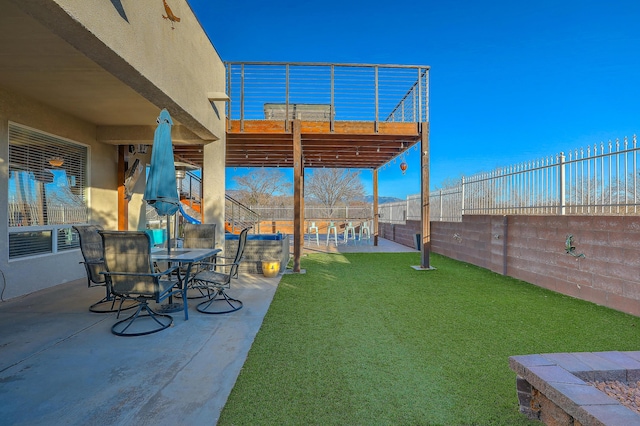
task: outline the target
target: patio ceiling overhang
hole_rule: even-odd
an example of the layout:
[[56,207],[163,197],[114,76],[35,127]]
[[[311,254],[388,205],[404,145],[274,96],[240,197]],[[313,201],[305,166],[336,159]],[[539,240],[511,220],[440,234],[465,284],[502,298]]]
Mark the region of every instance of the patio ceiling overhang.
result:
[[169,108],[175,124],[173,132],[175,144],[203,145],[219,139],[192,114],[172,99],[163,89],[143,75],[71,16],[60,6],[50,0],[19,1],[13,0],[0,0],[0,41],[0,90],[22,95],[96,126],[98,141],[112,145],[149,144],[153,139],[156,119],[161,108]]
[[[329,122],[302,121],[300,124],[302,153],[305,168],[348,168],[377,169],[413,147],[421,140],[420,123],[335,122],[332,130]],[[226,167],[293,167],[293,136],[291,124],[283,121],[257,120],[255,121],[230,121],[226,137]],[[202,164],[202,147],[183,145],[173,147],[176,157],[193,164]]]

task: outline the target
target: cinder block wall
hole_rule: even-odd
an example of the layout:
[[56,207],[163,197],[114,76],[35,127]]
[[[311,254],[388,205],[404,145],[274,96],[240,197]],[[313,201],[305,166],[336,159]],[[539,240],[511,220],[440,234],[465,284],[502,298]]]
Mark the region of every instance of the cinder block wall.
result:
[[378,235],[382,238],[396,242],[403,245],[415,248],[414,235],[421,233],[421,225],[420,221],[407,221],[405,225],[397,225],[385,223],[379,223],[378,228]]
[[[242,260],[238,268],[240,273],[258,274],[262,274],[262,260],[280,260],[280,273],[284,272],[289,260],[289,253],[290,237],[284,234],[282,240],[247,240]],[[234,256],[237,251],[238,244],[238,240],[225,240],[225,256]]]
[[431,222],[431,235],[432,251],[459,260],[489,269],[497,273],[506,274],[505,253],[506,237],[508,230],[506,223],[506,217],[500,216],[473,216],[473,220],[460,222]]
[[[624,216],[515,216],[464,216],[462,222],[431,222],[431,248],[433,252],[489,269],[495,272],[511,276],[545,288],[635,315],[640,317],[640,217]],[[417,234],[415,223],[408,223],[403,231],[400,225],[380,224],[380,236],[408,246],[413,246],[413,237],[407,242],[406,233]],[[568,254],[566,244],[568,234],[573,236],[574,255]]]
[[[508,274],[515,277],[555,291],[640,316],[640,217],[623,216],[619,217],[583,216],[509,216]],[[566,243],[567,235],[573,235],[574,255],[584,254],[584,257],[575,257],[566,253]]]

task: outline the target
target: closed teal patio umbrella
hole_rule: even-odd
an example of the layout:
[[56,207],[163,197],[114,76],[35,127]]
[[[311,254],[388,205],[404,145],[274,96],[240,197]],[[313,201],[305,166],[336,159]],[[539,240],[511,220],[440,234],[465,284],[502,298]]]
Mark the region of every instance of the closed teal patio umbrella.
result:
[[176,176],[171,135],[171,127],[173,123],[169,113],[166,109],[163,109],[160,114],[157,120],[158,125],[155,132],[151,158],[151,162],[147,179],[144,196],[144,200],[150,205],[154,207],[159,216],[167,216],[167,246],[170,250],[171,242],[169,228],[169,217],[178,211],[180,202],[177,190]]

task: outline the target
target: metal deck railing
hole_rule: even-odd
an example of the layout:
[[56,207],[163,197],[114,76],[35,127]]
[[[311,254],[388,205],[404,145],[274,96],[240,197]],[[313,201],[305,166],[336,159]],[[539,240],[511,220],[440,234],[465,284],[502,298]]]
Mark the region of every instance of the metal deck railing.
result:
[[227,76],[227,90],[230,100],[227,104],[227,117],[231,120],[238,120],[242,123],[246,120],[260,120],[271,119],[287,121],[296,118],[311,121],[329,121],[332,129],[334,121],[365,121],[422,122],[427,120],[429,112],[428,98],[429,82],[429,66],[308,63],[228,62],[226,66]]

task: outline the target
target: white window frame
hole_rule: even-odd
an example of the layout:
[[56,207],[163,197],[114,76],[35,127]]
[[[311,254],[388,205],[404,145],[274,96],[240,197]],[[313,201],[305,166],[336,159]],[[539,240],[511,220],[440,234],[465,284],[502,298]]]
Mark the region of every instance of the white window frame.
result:
[[[50,255],[79,248],[78,236],[71,226],[89,223],[89,198],[90,146],[13,122],[8,123],[9,154],[8,197],[7,201],[8,221],[9,260],[20,260],[36,256]],[[67,160],[61,166],[47,165],[46,161],[57,156]],[[30,147],[16,149],[18,139]],[[14,202],[31,197],[32,202]],[[71,190],[75,185],[81,185],[78,190]],[[50,178],[51,182],[46,183],[42,180]]]

